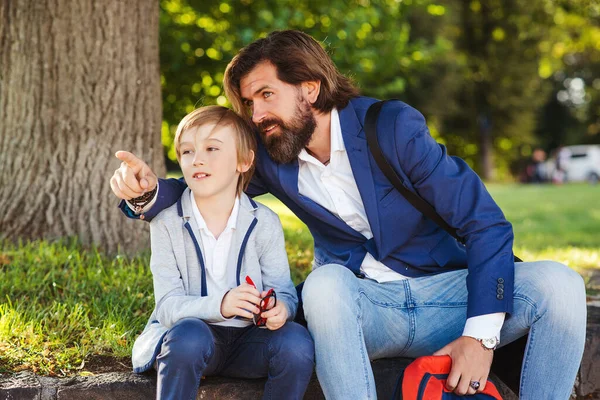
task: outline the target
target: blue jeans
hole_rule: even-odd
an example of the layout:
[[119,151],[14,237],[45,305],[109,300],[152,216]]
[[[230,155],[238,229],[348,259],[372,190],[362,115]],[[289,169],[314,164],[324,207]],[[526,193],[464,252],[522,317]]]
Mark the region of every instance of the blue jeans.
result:
[[293,322],[288,322],[278,330],[272,331],[254,326],[243,328],[227,327],[210,325],[199,319],[189,318],[180,321],[169,330],[164,337],[160,352],[157,358],[157,399],[196,399],[201,377],[216,375],[243,378],[267,378],[263,399],[302,399],[312,374],[314,363],[314,345],[308,331],[302,326]]
[[[396,356],[415,357],[429,355],[461,336],[466,319],[467,301],[466,270],[453,271],[431,276],[379,284],[372,280],[358,278],[348,269],[340,265],[330,264],[315,269],[307,278],[302,293],[305,316],[315,343],[316,369],[319,381],[327,399],[376,399],[376,391],[370,360]],[[586,303],[584,282],[578,274],[560,263],[545,261],[515,264],[514,310],[510,318],[506,319],[501,332],[501,346],[509,343],[530,332],[521,372],[520,399],[568,399],[582,358],[586,328]]]

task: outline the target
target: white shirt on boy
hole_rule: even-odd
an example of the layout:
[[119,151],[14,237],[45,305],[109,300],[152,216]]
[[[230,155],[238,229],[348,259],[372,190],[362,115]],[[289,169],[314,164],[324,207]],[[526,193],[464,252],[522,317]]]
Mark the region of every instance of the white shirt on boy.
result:
[[[237,287],[236,268],[227,268],[229,255],[233,236],[235,231],[240,202],[239,197],[236,197],[234,205],[226,226],[217,239],[209,229],[197,206],[193,193],[190,190],[190,196],[192,204],[193,215],[199,228],[199,238],[202,243],[208,294],[210,297],[212,291],[226,290]],[[249,321],[240,319],[230,318],[224,321],[212,323],[212,325],[235,327],[246,327],[253,323]]]

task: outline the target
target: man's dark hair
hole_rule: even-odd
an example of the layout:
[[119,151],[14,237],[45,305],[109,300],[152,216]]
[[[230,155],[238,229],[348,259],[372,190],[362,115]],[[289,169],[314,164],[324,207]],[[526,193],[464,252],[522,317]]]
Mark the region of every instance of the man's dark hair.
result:
[[308,81],[321,81],[320,93],[316,101],[312,106],[319,111],[328,112],[335,107],[339,109],[346,107],[351,98],[359,96],[359,92],[350,79],[339,72],[328,54],[316,40],[306,33],[295,30],[274,31],[266,37],[255,41],[242,49],[232,60],[228,65],[225,72],[224,83],[225,92],[235,111],[244,116],[248,116],[248,111],[244,105],[241,97],[240,80],[259,64],[263,62],[269,62],[276,67],[278,79],[295,86]]

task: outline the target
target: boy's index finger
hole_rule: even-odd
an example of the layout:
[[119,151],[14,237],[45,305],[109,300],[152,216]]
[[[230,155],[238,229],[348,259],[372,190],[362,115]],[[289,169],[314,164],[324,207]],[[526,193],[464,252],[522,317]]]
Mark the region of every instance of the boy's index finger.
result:
[[136,157],[133,153],[126,151],[117,151],[115,154],[116,157],[123,162],[137,173],[146,165],[140,158]]

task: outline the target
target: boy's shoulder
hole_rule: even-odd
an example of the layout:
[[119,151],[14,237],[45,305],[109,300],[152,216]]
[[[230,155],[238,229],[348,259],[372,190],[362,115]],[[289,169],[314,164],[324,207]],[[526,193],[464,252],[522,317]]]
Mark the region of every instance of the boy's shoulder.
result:
[[[260,236],[264,236],[267,238],[271,237],[272,234],[282,230],[281,222],[278,215],[272,210],[268,207],[261,203],[248,197],[247,200],[250,204],[254,210],[253,212],[254,216],[257,220],[257,230],[260,234]],[[244,194],[244,196],[248,196]]]
[[163,210],[156,215],[149,224],[167,224],[171,221],[178,221],[182,219],[179,215],[177,201],[176,203]]

